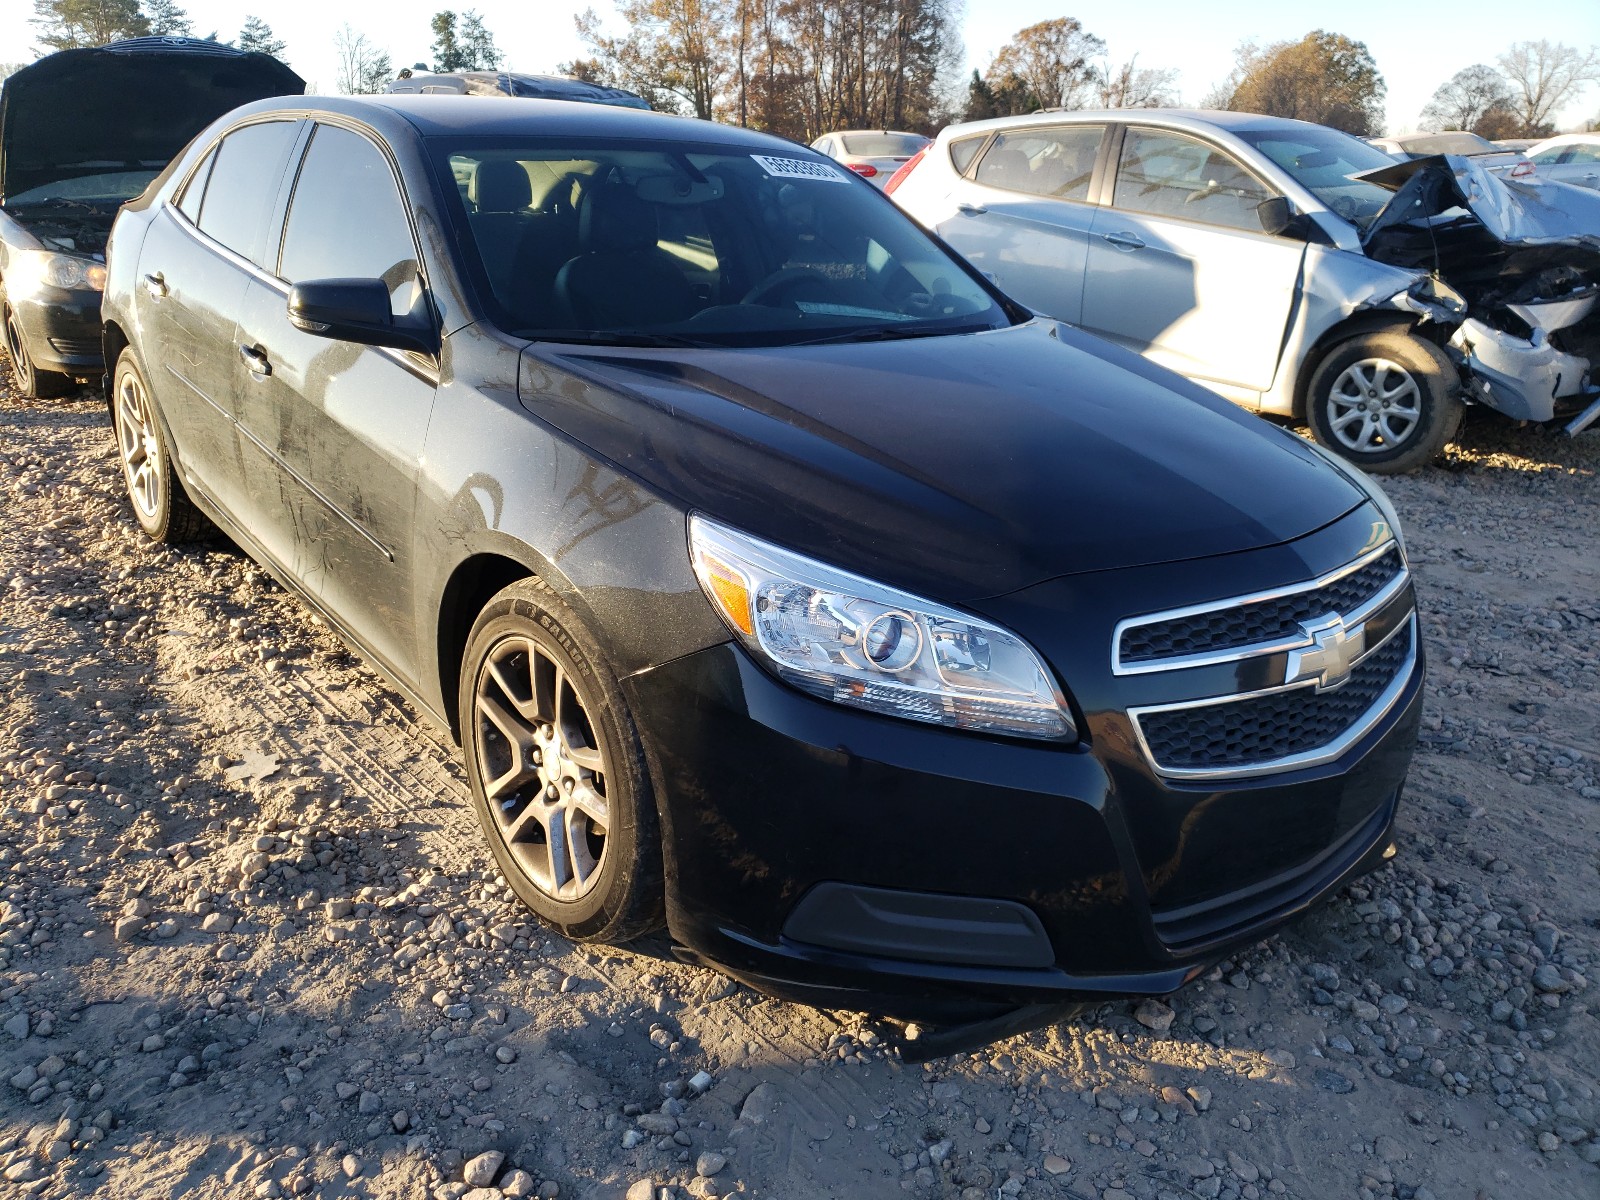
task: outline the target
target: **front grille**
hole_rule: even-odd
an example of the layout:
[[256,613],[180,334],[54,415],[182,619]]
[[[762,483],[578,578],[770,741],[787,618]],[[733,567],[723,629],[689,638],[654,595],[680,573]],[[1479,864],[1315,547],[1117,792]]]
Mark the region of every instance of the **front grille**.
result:
[[1119,660],[1122,665],[1154,662],[1200,654],[1224,652],[1302,635],[1301,624],[1334,613],[1347,616],[1385,589],[1404,569],[1398,549],[1394,546],[1361,567],[1327,583],[1284,595],[1126,627],[1119,642]]
[[92,357],[101,354],[101,342],[94,338],[81,339],[50,337],[48,341],[50,345],[58,354],[68,357]]
[[1151,759],[1159,770],[1179,772],[1224,772],[1255,767],[1322,749],[1356,727],[1413,660],[1414,623],[1408,620],[1400,630],[1356,665],[1344,685],[1318,694],[1310,685],[1237,699],[1134,714]]

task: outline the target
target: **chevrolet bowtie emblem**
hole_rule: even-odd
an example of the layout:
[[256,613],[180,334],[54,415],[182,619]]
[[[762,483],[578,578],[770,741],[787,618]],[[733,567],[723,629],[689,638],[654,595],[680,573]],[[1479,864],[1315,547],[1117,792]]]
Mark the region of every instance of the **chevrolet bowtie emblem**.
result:
[[1302,623],[1301,628],[1312,645],[1291,651],[1287,659],[1285,685],[1292,685],[1314,679],[1316,685],[1314,691],[1319,693],[1339,687],[1347,681],[1355,662],[1365,651],[1365,623],[1348,629],[1341,616],[1331,614],[1315,623]]

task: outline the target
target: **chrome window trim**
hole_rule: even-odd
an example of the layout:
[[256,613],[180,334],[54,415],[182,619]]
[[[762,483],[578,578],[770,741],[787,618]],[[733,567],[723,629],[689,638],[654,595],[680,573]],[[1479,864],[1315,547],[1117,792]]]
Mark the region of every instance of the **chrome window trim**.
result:
[[1114,628],[1112,642],[1112,672],[1119,676],[1146,674],[1222,664],[1284,652],[1314,644],[1303,635],[1183,656],[1124,663],[1121,656],[1123,638],[1128,631],[1142,627],[1283,598],[1323,588],[1361,569],[1380,558],[1392,548],[1400,553],[1400,572],[1381,591],[1350,613],[1341,613],[1347,624],[1354,624],[1371,616],[1391,602],[1410,581],[1408,565],[1397,541],[1392,538],[1347,564],[1311,581],[1279,587],[1250,594],[1123,619]]
[[1414,609],[1405,621],[1396,626],[1383,640],[1367,650],[1352,666],[1357,666],[1378,652],[1403,631],[1409,631],[1411,640],[1408,655],[1390,684],[1348,730],[1324,746],[1281,758],[1239,766],[1195,768],[1163,767],[1151,751],[1142,728],[1141,718],[1146,715],[1208,707],[1315,687],[1315,680],[1200,700],[1130,708],[1128,713],[1140,751],[1157,775],[1174,780],[1233,779],[1280,773],[1322,765],[1340,757],[1390,712],[1414,675],[1418,653],[1418,621]]

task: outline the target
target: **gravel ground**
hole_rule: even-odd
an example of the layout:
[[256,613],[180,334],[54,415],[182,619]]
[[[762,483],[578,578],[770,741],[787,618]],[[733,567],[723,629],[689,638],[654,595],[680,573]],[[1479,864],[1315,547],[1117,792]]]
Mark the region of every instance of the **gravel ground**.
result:
[[125,508],[104,408],[91,393],[38,404],[0,393],[0,1196],[247,1197],[815,1197],[1327,1198],[1571,1197],[1600,1195],[1600,1027],[1594,1019],[1600,790],[1599,701],[1600,435],[1574,441],[1478,418],[1442,465],[1393,482],[1422,596],[1431,666],[1423,740],[1400,820],[1400,857],[1289,932],[1234,958],[1166,1003],[1110,1004],[1078,1021],[924,1067],[903,1066],[863,1018],[780,1003],[673,960],[660,938],[629,950],[575,948],[539,930],[499,881],[471,819],[455,751],[294,600],[226,544],[172,552],[144,547]]

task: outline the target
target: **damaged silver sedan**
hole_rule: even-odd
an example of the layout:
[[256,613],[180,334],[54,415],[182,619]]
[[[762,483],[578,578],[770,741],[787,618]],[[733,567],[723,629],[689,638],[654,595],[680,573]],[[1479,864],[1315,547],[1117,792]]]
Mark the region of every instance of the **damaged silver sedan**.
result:
[[1354,137],[1318,125],[1248,114],[1151,110],[1036,114],[951,127],[890,188],[893,199],[1027,305],[1118,342],[1258,412],[1307,421],[1318,442],[1371,472],[1410,470],[1436,456],[1454,435],[1465,404],[1482,404],[1520,421],[1562,421],[1576,434],[1600,416],[1600,195],[1539,179],[1502,176],[1462,157],[1435,156],[1399,163]]

